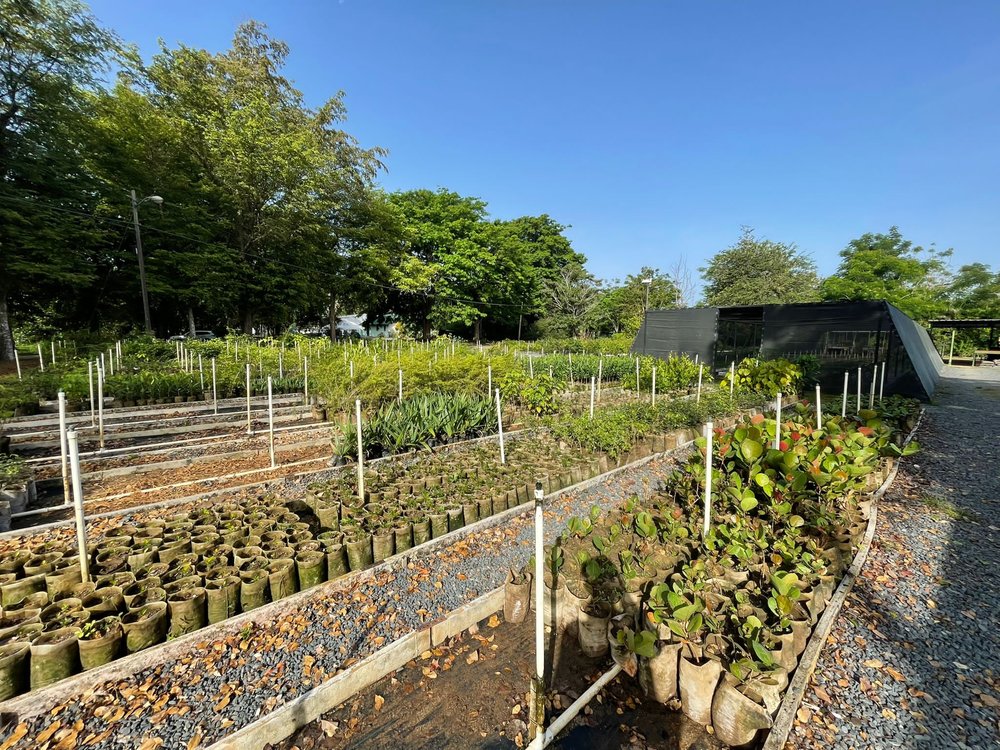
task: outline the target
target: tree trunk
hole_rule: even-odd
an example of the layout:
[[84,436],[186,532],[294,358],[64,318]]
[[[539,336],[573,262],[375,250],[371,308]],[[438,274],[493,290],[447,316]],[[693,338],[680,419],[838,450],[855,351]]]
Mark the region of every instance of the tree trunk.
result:
[[479,345],[481,337],[481,328],[482,324],[482,320],[477,318],[474,325],[474,344]]
[[189,331],[191,336],[194,337],[196,333],[196,328],[195,319],[194,315],[193,308],[189,305],[187,309],[187,314]]
[[249,335],[253,334],[253,314],[251,309],[248,306],[243,312],[243,333]]
[[14,343],[8,314],[7,301],[7,292],[5,288],[0,288],[0,361],[14,361]]
[[429,319],[425,317],[422,324],[423,332],[423,340],[428,341],[430,338],[431,331],[431,327]]
[[338,300],[336,296],[331,294],[331,303],[329,306],[328,311],[330,330],[330,336],[331,342],[336,343],[336,328],[337,322]]

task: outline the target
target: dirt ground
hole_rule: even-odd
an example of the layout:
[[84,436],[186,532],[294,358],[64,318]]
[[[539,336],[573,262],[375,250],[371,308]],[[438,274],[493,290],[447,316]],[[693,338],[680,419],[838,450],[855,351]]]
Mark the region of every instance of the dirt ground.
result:
[[[533,666],[533,621],[512,625],[495,616],[450,641],[448,646],[431,650],[277,745],[271,750],[440,750],[445,747],[466,750],[508,750],[527,746],[527,691]],[[678,711],[645,699],[635,679],[620,675],[586,708],[551,747],[567,750],[661,750],[717,750],[723,746]],[[610,659],[587,659],[573,643],[558,643],[546,650],[555,654],[555,665],[550,665],[549,722],[577,697],[611,665]]]

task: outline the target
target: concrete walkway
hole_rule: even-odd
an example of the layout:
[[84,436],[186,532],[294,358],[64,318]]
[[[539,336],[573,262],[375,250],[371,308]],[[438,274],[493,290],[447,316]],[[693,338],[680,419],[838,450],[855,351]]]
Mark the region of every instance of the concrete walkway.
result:
[[877,531],[871,554],[827,644],[787,745],[791,748],[1000,748],[1000,457],[1000,368],[947,368],[917,436],[923,451],[907,460],[894,485],[880,505]]

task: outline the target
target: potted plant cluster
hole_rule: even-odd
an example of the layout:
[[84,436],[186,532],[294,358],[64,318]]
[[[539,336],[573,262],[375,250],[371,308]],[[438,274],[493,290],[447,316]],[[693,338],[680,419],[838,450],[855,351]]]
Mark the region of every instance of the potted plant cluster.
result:
[[[677,699],[688,718],[713,727],[715,736],[731,746],[746,746],[769,726],[814,625],[851,560],[865,528],[862,510],[868,493],[884,480],[891,458],[918,449],[914,442],[900,449],[900,433],[915,422],[918,403],[894,398],[884,400],[882,410],[863,410],[858,417],[830,417],[820,429],[811,424],[805,404],[797,406],[780,426],[760,414],[715,434],[712,516],[708,535],[702,535],[704,454],[696,451],[685,466],[672,472],[648,500],[632,499],[608,514],[595,508],[588,517],[573,519],[558,544],[563,561],[556,578],[544,582],[547,594],[554,586],[572,594],[553,597],[554,606],[566,609],[549,618],[556,627],[576,629],[583,653],[597,658],[609,649],[652,699],[665,703]],[[606,626],[606,648],[597,643],[594,630]]]

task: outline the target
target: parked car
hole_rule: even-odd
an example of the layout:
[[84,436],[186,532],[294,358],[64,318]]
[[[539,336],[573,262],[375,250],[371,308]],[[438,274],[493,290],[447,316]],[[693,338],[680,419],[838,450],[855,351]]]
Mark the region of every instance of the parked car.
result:
[[189,334],[179,334],[172,336],[167,339],[169,341],[185,341],[189,339],[201,341],[209,341],[217,338],[213,331],[205,330],[196,330],[193,336]]

